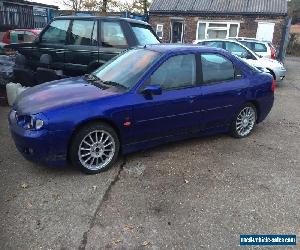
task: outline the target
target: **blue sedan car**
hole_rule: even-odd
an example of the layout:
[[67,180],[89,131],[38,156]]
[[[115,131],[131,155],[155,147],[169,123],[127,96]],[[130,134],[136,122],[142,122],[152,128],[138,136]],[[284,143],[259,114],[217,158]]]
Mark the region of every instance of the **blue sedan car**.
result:
[[161,44],[135,48],[124,52],[89,75],[46,83],[26,90],[18,98],[9,115],[9,119],[12,136],[18,149],[27,159],[50,165],[64,165],[69,161],[87,173],[97,173],[106,169],[115,162],[119,154],[127,154],[131,152],[148,148],[164,143],[185,138],[218,133],[230,132],[234,137],[241,138],[248,136],[256,124],[264,120],[273,106],[275,83],[270,75],[253,68],[225,50],[191,45],[165,45]]

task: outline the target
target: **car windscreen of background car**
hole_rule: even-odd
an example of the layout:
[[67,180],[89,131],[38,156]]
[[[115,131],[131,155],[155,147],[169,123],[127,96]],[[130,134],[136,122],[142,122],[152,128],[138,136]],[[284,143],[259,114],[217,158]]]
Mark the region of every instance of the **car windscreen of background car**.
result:
[[156,44],[161,43],[153,33],[150,27],[148,27],[145,25],[136,24],[132,23],[131,25],[139,44],[142,45]]
[[138,81],[143,74],[153,63],[155,61],[160,57],[160,53],[153,51],[145,49],[133,49],[121,54],[115,58],[111,61],[105,64],[93,73],[93,75],[97,76],[100,80],[109,85],[109,82],[116,83],[123,86],[127,89],[132,88]]

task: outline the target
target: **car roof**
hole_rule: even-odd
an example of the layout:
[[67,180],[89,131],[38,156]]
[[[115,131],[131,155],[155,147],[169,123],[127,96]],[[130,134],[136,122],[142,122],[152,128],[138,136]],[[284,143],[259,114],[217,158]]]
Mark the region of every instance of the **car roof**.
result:
[[225,50],[218,48],[211,47],[198,45],[196,44],[177,44],[163,43],[159,43],[161,44],[157,44],[147,45],[143,46],[143,48],[161,53],[183,52],[208,52],[225,51]]
[[239,41],[235,39],[205,39],[201,40],[197,40],[197,42],[213,41],[218,41],[227,42],[225,41],[229,42],[234,43],[239,45],[248,51],[249,51],[253,54],[256,55],[256,53],[243,44]]
[[145,25],[149,25],[148,23],[143,21],[134,19],[118,17],[119,16],[75,16],[69,15],[71,16],[63,16],[55,17],[54,20],[61,19],[69,19],[76,20],[93,19],[101,19],[108,20],[106,19],[113,20],[121,20],[132,23],[140,24]]
[[270,42],[264,41],[255,40],[253,39],[254,40],[248,39],[240,40],[238,39],[239,42],[243,42],[256,43],[260,43],[265,44]]

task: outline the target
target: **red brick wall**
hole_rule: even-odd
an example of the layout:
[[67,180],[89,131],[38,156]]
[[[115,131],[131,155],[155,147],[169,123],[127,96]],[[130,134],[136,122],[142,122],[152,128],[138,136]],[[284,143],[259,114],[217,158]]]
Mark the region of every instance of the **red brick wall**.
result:
[[263,16],[256,16],[254,17],[238,15],[234,16],[195,16],[183,15],[185,16],[162,14],[156,14],[150,13],[149,22],[152,26],[155,32],[156,30],[156,24],[163,24],[163,42],[170,42],[171,20],[177,18],[181,18],[184,22],[184,43],[190,43],[196,39],[196,35],[197,25],[198,20],[225,21],[240,21],[240,27],[238,36],[243,37],[248,37],[255,38],[259,20],[260,21],[266,21],[275,22],[275,25],[273,37],[273,42],[276,47],[278,47],[281,40],[283,27],[285,23],[286,19],[284,16],[277,17]]

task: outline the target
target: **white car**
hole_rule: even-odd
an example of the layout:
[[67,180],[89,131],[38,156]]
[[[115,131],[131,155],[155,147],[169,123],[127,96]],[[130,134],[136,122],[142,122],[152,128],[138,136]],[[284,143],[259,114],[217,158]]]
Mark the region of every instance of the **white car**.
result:
[[204,40],[197,40],[192,43],[202,45],[213,47],[221,48],[226,50],[239,57],[244,60],[251,65],[263,71],[269,71],[273,77],[276,81],[280,81],[284,79],[286,72],[286,70],[282,63],[276,60],[271,59],[260,56],[239,42],[235,40],[221,39],[208,39]]
[[237,38],[238,41],[253,51],[257,54],[267,58],[276,59],[276,50],[272,43],[267,41],[260,41],[255,39],[245,38]]

